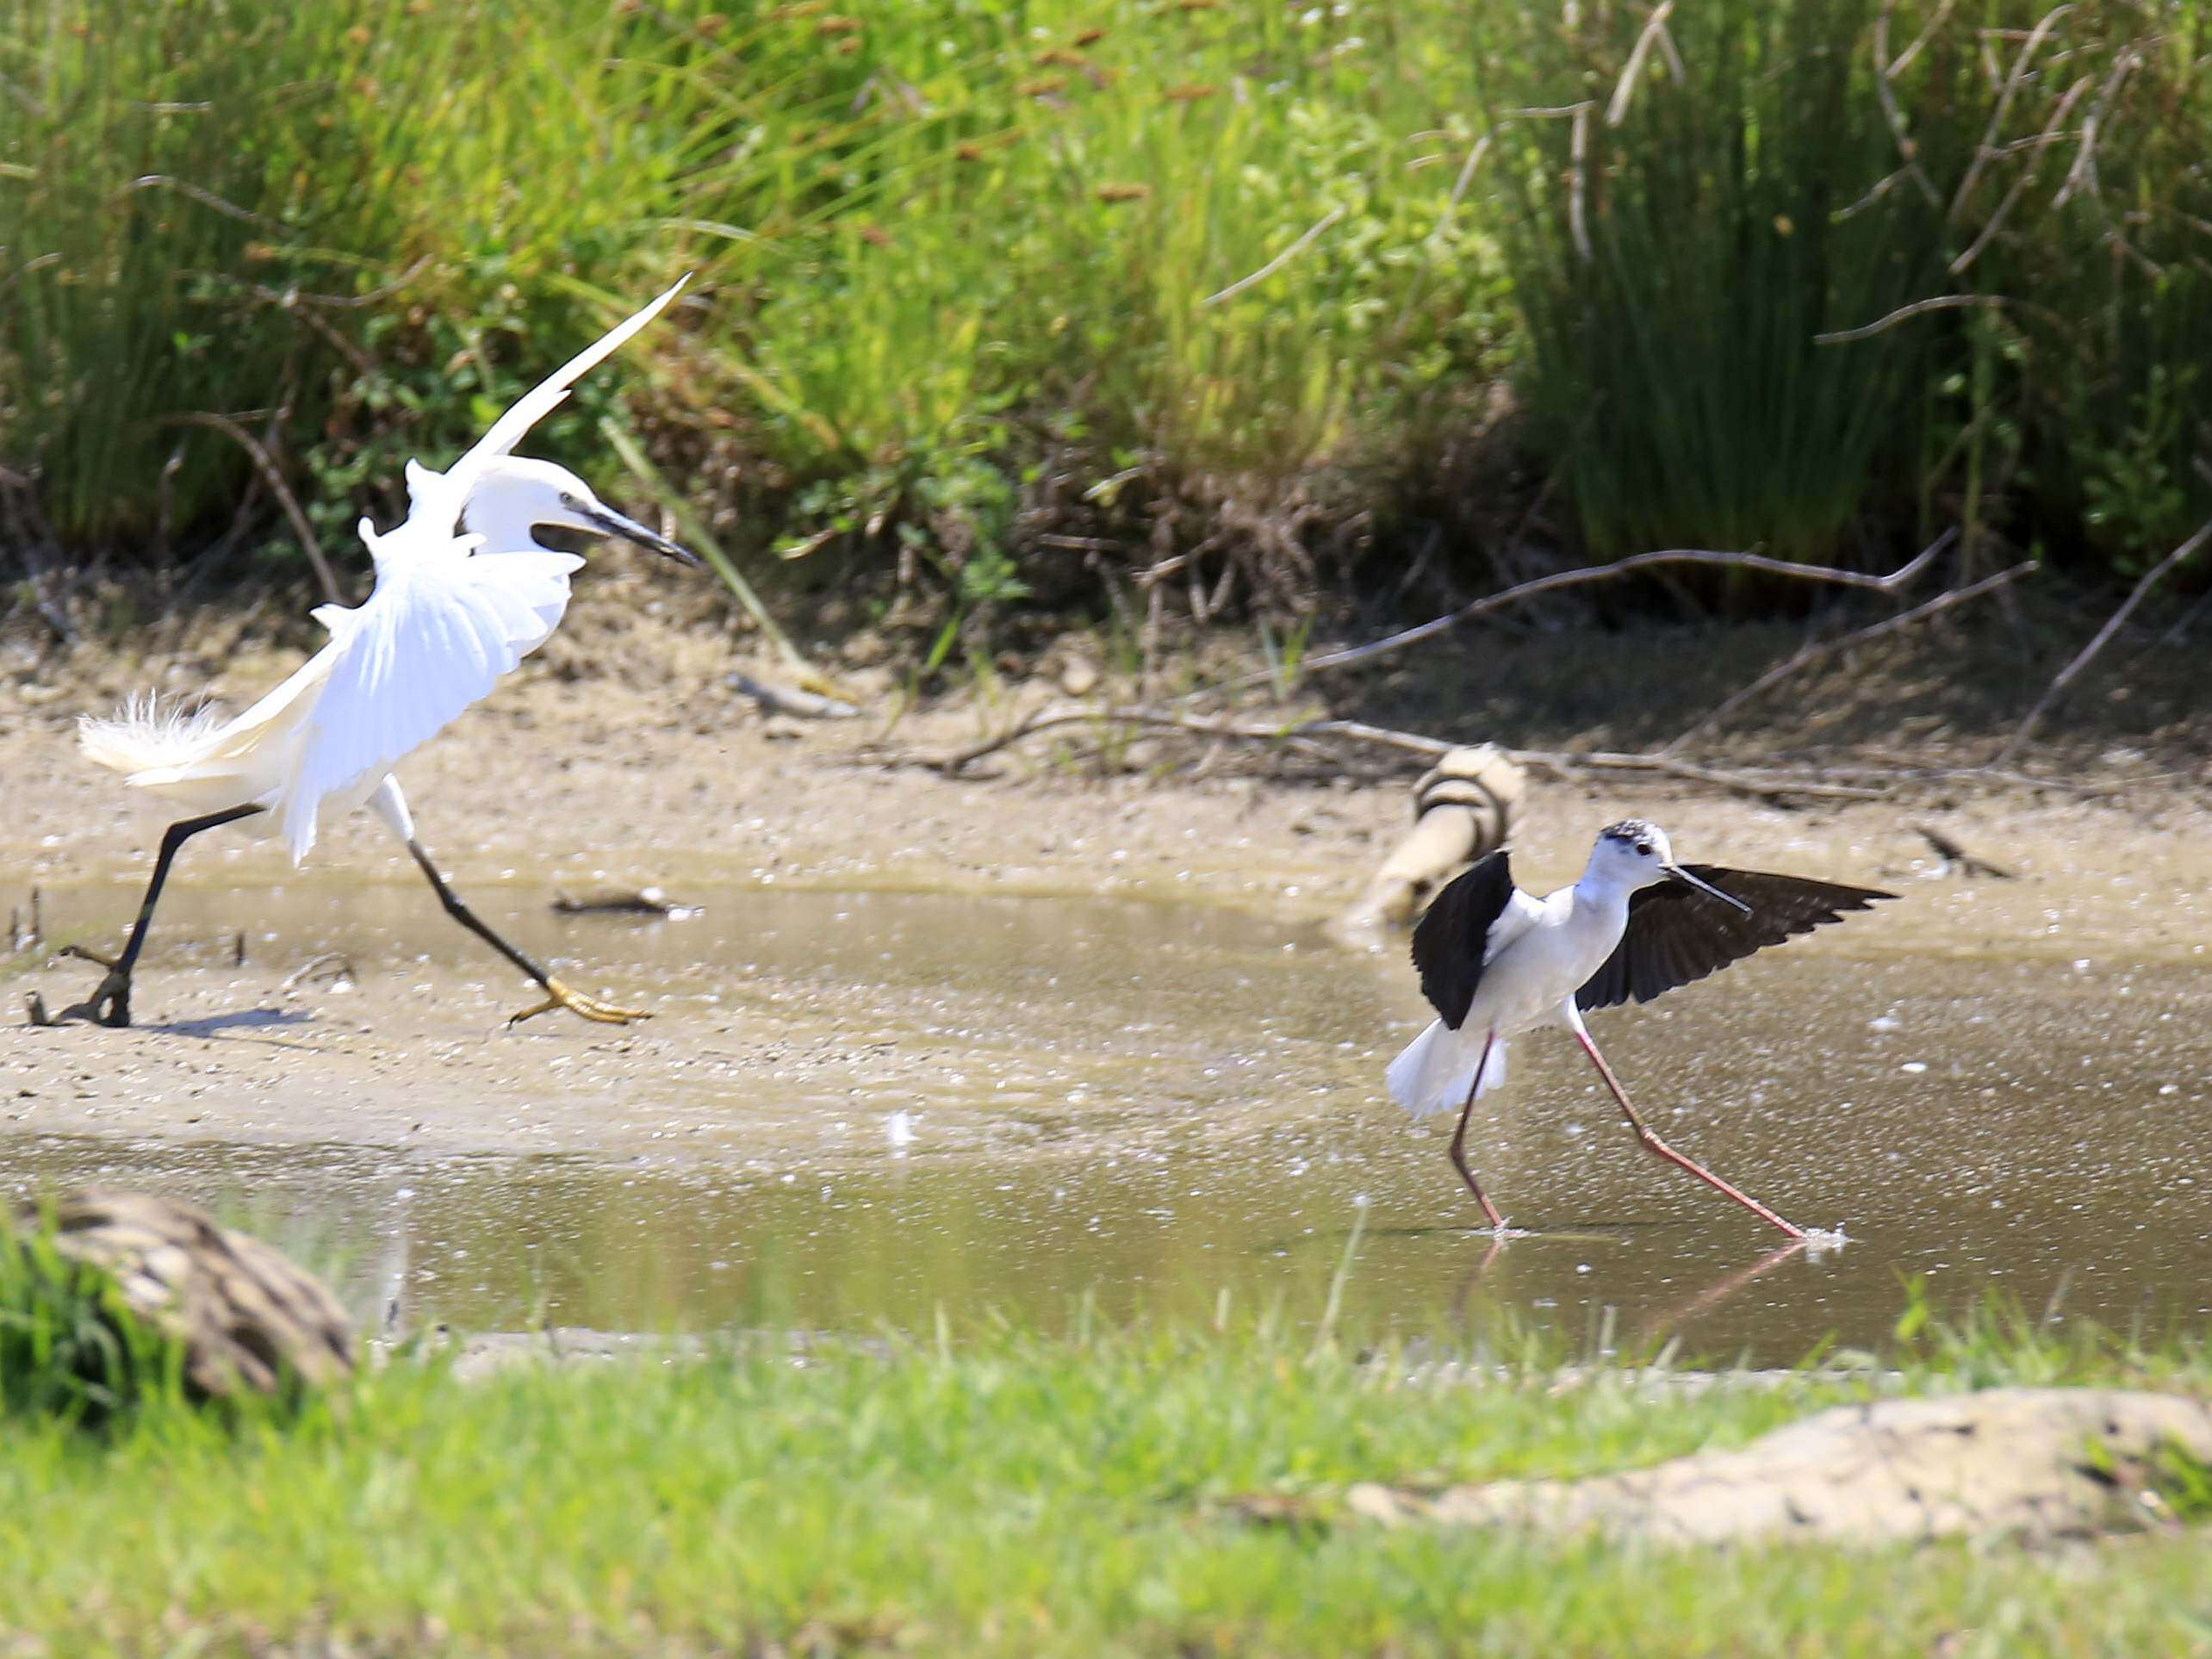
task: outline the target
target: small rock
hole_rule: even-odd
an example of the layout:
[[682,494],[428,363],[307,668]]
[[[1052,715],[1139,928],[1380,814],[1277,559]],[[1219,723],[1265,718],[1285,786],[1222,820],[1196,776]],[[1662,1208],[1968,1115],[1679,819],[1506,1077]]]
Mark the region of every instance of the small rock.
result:
[[889,646],[880,633],[869,628],[856,631],[847,637],[840,648],[841,659],[848,666],[856,668],[873,667],[884,661],[889,653]]
[[1090,695],[1099,685],[1101,677],[1098,669],[1088,658],[1081,656],[1071,656],[1062,665],[1059,676],[1059,688],[1066,695],[1074,699]]
[[[321,1284],[265,1244],[218,1224],[196,1206],[143,1193],[85,1187],[64,1195],[53,1207],[53,1246],[60,1254],[97,1268],[113,1281],[134,1314],[167,1331],[184,1345],[184,1380],[201,1396],[221,1396],[242,1389],[269,1395],[298,1383],[325,1383],[352,1371],[352,1331],[345,1312]],[[24,1206],[16,1216],[17,1226],[34,1230],[44,1220],[36,1206]]]

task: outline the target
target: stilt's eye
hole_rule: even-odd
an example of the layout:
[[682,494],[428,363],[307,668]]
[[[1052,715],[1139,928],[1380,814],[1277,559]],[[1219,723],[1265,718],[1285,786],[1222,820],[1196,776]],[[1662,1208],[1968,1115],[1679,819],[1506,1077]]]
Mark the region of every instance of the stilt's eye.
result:
[[1635,849],[1638,855],[1647,857],[1653,854],[1654,849],[1652,843],[1648,841],[1636,842]]

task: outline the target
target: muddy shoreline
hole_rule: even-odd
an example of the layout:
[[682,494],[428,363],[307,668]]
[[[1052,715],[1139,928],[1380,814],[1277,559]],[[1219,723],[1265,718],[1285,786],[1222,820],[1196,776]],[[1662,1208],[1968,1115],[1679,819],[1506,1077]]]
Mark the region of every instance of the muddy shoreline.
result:
[[[1350,903],[1407,823],[1410,763],[1376,781],[1283,780],[1239,763],[1205,775],[1156,768],[1103,778],[1041,751],[1009,755],[994,776],[960,780],[878,761],[888,747],[944,753],[1059,693],[1065,651],[1034,679],[889,718],[810,722],[767,713],[725,682],[734,665],[767,679],[715,629],[653,615],[652,587],[613,579],[581,594],[569,625],[542,655],[401,768],[423,837],[479,905],[533,914],[554,892],[658,885],[676,897],[818,891],[1146,901],[1312,929]],[[727,1157],[737,1144],[712,1112],[662,1117],[611,1107],[654,1096],[711,1041],[734,1073],[811,1054],[831,1088],[862,1085],[845,1053],[869,1011],[766,974],[744,1010],[704,1002],[664,963],[651,1023],[613,1032],[552,1016],[503,1030],[528,988],[445,925],[404,855],[370,818],[356,816],[295,873],[272,842],[218,831],[190,848],[138,983],[139,1031],[15,1031],[9,1038],[7,1123],[145,1135],[635,1155],[641,1135]],[[1687,856],[1904,887],[1915,899],[1839,941],[1792,948],[2059,962],[2196,965],[2212,931],[2212,820],[2194,777],[2093,798],[2022,792],[1784,806],[1657,778],[1621,777],[1589,784],[1533,780],[1514,835],[1520,879],[1536,887],[1570,878],[1595,827],[1631,811],[1664,822]],[[115,939],[150,862],[160,817],[76,755],[70,722],[132,687],[207,686],[237,705],[285,673],[298,653],[220,637],[140,662],[82,651],[0,680],[0,906],[46,893],[52,943]],[[347,919],[365,910],[379,927],[429,939],[411,973],[396,962],[288,984],[320,955],[363,945]],[[587,985],[621,996],[630,930],[573,926],[550,938]],[[57,1008],[83,994],[88,970],[34,948],[1,967],[16,1016],[33,990]],[[1373,1038],[1378,1057],[1420,1010],[1389,941],[1351,973],[1389,1014]],[[1942,879],[1924,825],[2020,873],[2007,881]],[[868,1061],[867,1085],[916,1064],[910,1044],[890,1044]],[[888,672],[848,669],[848,678],[896,705]],[[1461,711],[1452,736],[1493,736],[1479,711]],[[243,967],[227,948],[241,930],[254,935]],[[1417,705],[1436,688],[1416,682],[1398,700]]]

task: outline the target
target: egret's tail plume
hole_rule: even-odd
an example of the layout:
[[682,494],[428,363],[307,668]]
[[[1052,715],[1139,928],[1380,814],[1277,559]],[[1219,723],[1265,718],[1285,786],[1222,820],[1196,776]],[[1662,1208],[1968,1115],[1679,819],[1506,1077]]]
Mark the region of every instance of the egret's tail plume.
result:
[[1488,1063],[1482,1061],[1485,1033],[1469,1028],[1456,1031],[1435,1020],[1393,1060],[1385,1074],[1391,1097],[1415,1118],[1459,1109],[1466,1101],[1478,1063],[1484,1067],[1477,1096],[1501,1086],[1506,1077],[1506,1042],[1501,1040],[1489,1044]]
[[206,739],[222,724],[221,717],[208,708],[187,709],[181,702],[165,705],[158,694],[149,693],[130,698],[113,717],[79,717],[79,740],[82,751],[96,764],[127,776],[159,767],[179,766],[197,758]]

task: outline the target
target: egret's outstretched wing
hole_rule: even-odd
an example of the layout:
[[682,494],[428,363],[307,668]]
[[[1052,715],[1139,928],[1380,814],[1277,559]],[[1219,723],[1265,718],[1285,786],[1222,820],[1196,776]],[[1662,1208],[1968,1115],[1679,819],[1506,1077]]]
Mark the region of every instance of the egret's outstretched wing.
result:
[[1614,952],[1576,994],[1577,1006],[1585,1010],[1633,1001],[1642,1003],[1708,975],[1750,954],[1841,919],[1844,912],[1865,910],[1895,893],[1786,875],[1690,864],[1689,873],[1751,907],[1745,913],[1689,887],[1671,883],[1646,887],[1631,897],[1625,930]]
[[1413,933],[1411,953],[1426,996],[1447,1026],[1457,1030],[1466,1016],[1487,965],[1510,940],[1519,936],[1542,911],[1541,902],[1520,892],[1513,881],[1507,853],[1501,848],[1476,864],[1438,892]]
[[327,681],[316,702],[300,761],[281,803],[282,828],[296,863],[314,843],[318,811],[325,798],[374,783],[395,763],[488,693],[547,631],[546,618],[557,617],[568,597],[569,575],[583,562],[577,556],[543,550],[469,557],[473,537],[427,544],[401,531],[375,543],[378,576],[372,596],[357,609],[323,606],[314,613],[332,633]]
[[624,345],[663,309],[689,281],[687,275],[570,360],[519,400],[498,419],[478,442],[441,476],[411,462],[407,477],[414,514],[433,510],[438,517],[429,527],[447,535],[457,528],[459,512],[485,464],[512,451],[525,435],[562,401],[573,382]]

